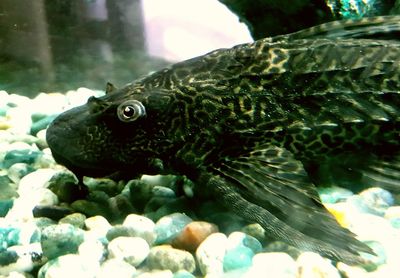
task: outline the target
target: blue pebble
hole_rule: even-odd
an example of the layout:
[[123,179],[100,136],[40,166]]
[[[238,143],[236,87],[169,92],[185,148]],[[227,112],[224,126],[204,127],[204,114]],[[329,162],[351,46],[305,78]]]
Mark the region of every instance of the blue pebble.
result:
[[246,247],[250,248],[253,252],[254,253],[258,253],[262,251],[262,245],[255,237],[248,235],[247,234],[245,238],[244,238],[242,243],[244,247]]
[[387,258],[385,250],[381,243],[380,243],[376,241],[365,241],[367,242],[363,242],[368,245],[373,251],[376,255],[376,256],[366,253],[361,253],[362,257],[370,262],[363,265],[363,268],[367,270],[368,272],[376,270],[378,266],[383,265],[386,261]]
[[7,112],[8,109],[4,107],[0,107],[0,116],[5,116]]
[[320,196],[322,202],[325,203],[331,204],[343,201],[353,195],[353,193],[349,190],[344,188],[338,187],[323,187],[317,189]]
[[181,213],[175,213],[168,215],[161,218],[156,222],[155,229],[155,233],[157,234],[157,238],[154,244],[159,244],[170,243],[174,238],[180,234],[186,225],[192,222],[192,219],[186,215]]
[[384,215],[386,210],[391,206],[394,205],[394,198],[392,194],[388,191],[384,189],[375,187],[374,188],[370,188],[363,191],[359,194],[362,200],[363,205],[367,208],[366,212],[380,216]]
[[390,222],[393,227],[397,229],[400,229],[400,218],[394,218],[390,220]]
[[243,246],[239,246],[235,248],[227,251],[224,257],[223,262],[223,267],[225,272],[227,272],[235,269],[244,268],[251,266],[254,253],[250,248]]
[[19,228],[11,227],[3,227],[1,228],[0,229],[0,242],[1,247],[3,250],[6,249],[11,246],[17,245],[19,244],[20,234],[20,230]]
[[20,241],[20,233],[21,233],[20,229],[17,229],[11,228],[7,235],[7,240],[8,246],[11,246],[18,245],[18,244]]

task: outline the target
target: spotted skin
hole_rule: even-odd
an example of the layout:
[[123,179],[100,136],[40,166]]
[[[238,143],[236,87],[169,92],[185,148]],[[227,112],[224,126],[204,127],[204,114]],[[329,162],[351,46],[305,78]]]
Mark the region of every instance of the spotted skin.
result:
[[[219,201],[244,218],[261,224],[269,235],[304,249],[318,252],[332,259],[353,263],[361,262],[358,252],[372,252],[366,245],[358,241],[350,231],[341,227],[322,205],[315,187],[333,181],[343,185],[351,178],[351,182],[385,186],[393,190],[399,184],[400,90],[400,16],[392,16],[350,21],[333,22],[292,34],[279,36],[212,52],[171,66],[129,84],[118,91],[109,86],[107,96],[89,99],[87,104],[67,111],[54,120],[47,130],[47,139],[55,159],[79,175],[133,178],[142,174],[184,174],[196,183],[196,188],[213,193]],[[131,106],[124,110],[132,100],[144,107],[137,111]],[[131,121],[128,116],[135,113],[135,118]],[[331,177],[340,170],[340,177]]]

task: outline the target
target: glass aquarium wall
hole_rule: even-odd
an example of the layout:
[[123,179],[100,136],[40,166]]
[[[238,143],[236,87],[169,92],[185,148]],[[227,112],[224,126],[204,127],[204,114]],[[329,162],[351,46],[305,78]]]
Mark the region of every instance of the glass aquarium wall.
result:
[[95,89],[103,89],[107,80],[122,86],[138,77],[165,66],[172,62],[196,56],[220,47],[227,47],[252,40],[246,25],[239,22],[238,17],[220,2],[213,0],[200,1],[194,0],[120,0],[116,1],[98,0],[37,0],[33,1],[21,0],[1,0],[0,5],[0,86],[2,90],[32,96],[40,92],[62,91],[83,86]]

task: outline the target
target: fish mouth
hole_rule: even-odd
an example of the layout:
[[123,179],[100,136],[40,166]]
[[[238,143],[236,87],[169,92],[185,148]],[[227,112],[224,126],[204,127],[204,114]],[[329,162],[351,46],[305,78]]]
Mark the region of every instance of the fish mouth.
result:
[[57,163],[63,165],[78,176],[104,177],[111,174],[114,172],[112,168],[107,169],[98,167],[98,165],[89,160],[85,159],[87,157],[85,154],[86,150],[85,146],[79,143],[80,135],[85,132],[85,123],[83,123],[79,120],[85,117],[85,111],[84,107],[77,107],[58,115],[48,127],[46,133],[46,140],[53,157]]

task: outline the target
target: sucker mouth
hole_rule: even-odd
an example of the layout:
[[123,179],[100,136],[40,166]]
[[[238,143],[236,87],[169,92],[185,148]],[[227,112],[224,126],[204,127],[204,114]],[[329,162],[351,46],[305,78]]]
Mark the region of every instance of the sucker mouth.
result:
[[96,177],[105,177],[111,175],[116,172],[116,171],[110,168],[99,168],[90,167],[90,164],[86,164],[82,163],[82,160],[76,159],[71,160],[66,156],[54,149],[51,149],[52,155],[56,162],[64,166],[75,174],[78,178],[83,176]]

